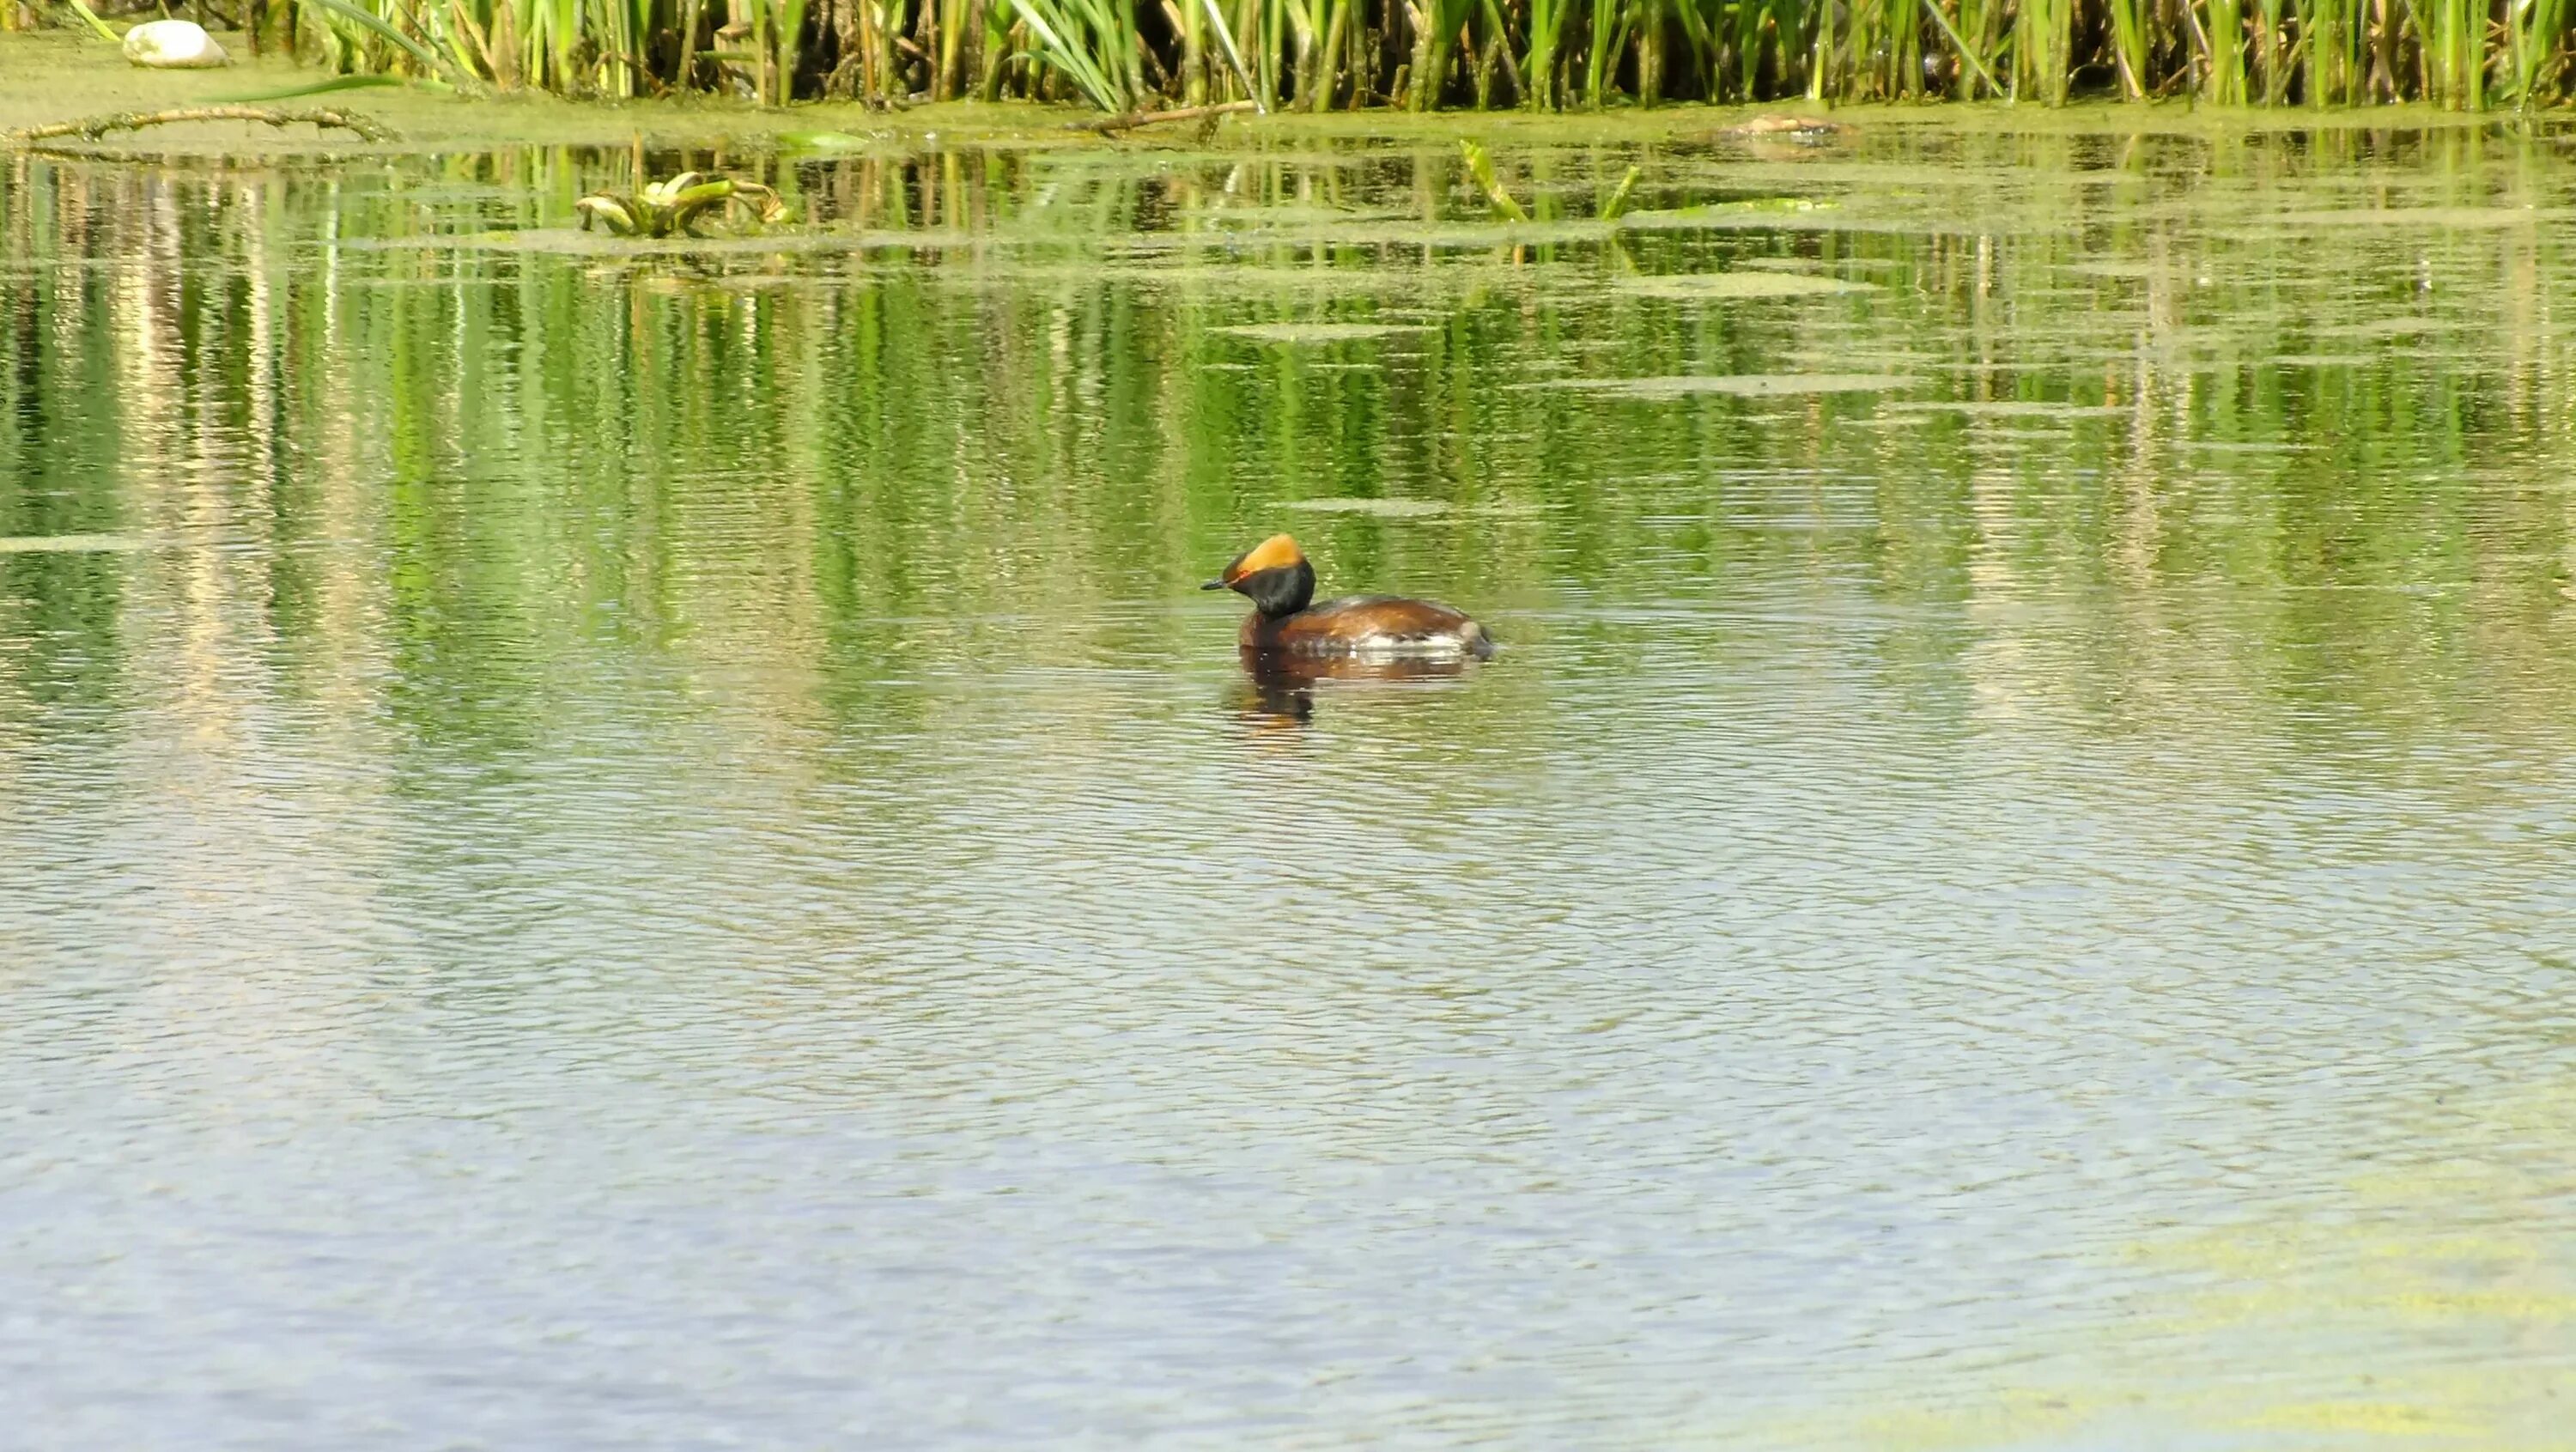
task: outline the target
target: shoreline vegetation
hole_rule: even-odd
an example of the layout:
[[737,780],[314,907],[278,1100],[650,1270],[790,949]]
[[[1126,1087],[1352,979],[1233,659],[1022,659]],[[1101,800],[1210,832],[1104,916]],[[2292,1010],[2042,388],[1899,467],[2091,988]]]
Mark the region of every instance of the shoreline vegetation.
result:
[[[1673,101],[1734,105],[1794,100],[1826,107],[1987,100],[2055,108],[2086,99],[2139,108],[2158,101],[2322,115],[2409,106],[2464,113],[2564,105],[2576,91],[2574,0],[883,0],[182,0],[170,10],[212,27],[237,56],[294,58],[303,80],[261,100],[352,91],[387,82],[476,96],[536,91],[571,100],[727,97],[759,107],[832,100],[880,111],[1011,100],[1067,104],[1114,116],[1230,107],[1266,113],[1517,111],[1545,116],[1655,109]],[[108,7],[71,0],[0,0],[10,27],[53,26],[103,50]]]

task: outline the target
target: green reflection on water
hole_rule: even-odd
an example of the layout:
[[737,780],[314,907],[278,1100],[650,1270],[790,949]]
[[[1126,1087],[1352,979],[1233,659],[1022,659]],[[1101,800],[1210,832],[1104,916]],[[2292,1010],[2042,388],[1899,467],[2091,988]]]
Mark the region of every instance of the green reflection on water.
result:
[[[1498,774],[1591,768],[1557,756],[1587,693],[1628,702],[1648,735],[1711,682],[1756,676],[1823,710],[1860,699],[1925,737],[2008,736],[2075,777],[2130,742],[2147,815],[2192,813],[2175,760],[2232,800],[2260,801],[2270,774],[2318,766],[2467,817],[2552,780],[2576,687],[2569,610],[2576,409],[2563,204],[2575,176],[2546,141],[2467,132],[2192,138],[1962,136],[1895,127],[1836,159],[1756,164],[1711,148],[1599,148],[1508,159],[1550,185],[1535,227],[1496,228],[1435,151],[1386,146],[1283,157],[994,151],[800,161],[776,176],[819,230],[789,246],[637,252],[567,240],[568,202],[619,161],[536,151],[379,168],[187,173],[13,159],[0,206],[0,740],[18,760],[144,716],[175,725],[174,775],[257,755],[287,714],[431,809],[474,782],[540,781],[550,757],[666,732],[803,771],[779,799],[845,774],[852,732],[930,777],[956,765],[921,739],[992,730],[1039,754],[1115,756],[1140,683],[1231,680],[1232,618],[1191,586],[1249,541],[1293,528],[1335,589],[1420,591],[1475,609],[1513,649],[1457,689],[1279,701],[1209,691],[1264,730],[1357,719],[1418,765],[1463,744]],[[2248,1445],[2313,1445],[2326,1434],[2546,1445],[2533,1378],[2431,1366],[2360,1388],[2317,1323],[2564,1350],[2570,1221],[2531,1187],[2570,1168],[2562,1019],[2527,1025],[2531,1085],[2484,1085],[2501,1140],[2437,1115],[2405,1158],[2490,1167],[2426,1186],[2372,1178],[2363,1135],[2317,1193],[2367,1231],[2318,1229],[2319,1202],[2262,1202],[2226,1231],[2139,1229],[2124,1254],[2201,1288],[2077,1330],[2102,1375],[1960,1376],[1935,1397],[1884,1367],[1852,1411],[1773,1418],[1752,1435],[1946,1446],[2179,1422]],[[1078,673],[1044,724],[998,722],[976,683],[1012,671]],[[1634,163],[1650,210],[1617,229],[1568,215]],[[873,804],[889,833],[953,835],[958,820],[915,800]],[[2277,1379],[2244,1378],[2211,1348],[2284,1358]],[[1815,640],[1861,617],[1872,627],[1856,656]],[[2142,913],[2180,948],[2199,925]],[[1473,817],[1465,783],[1427,807]]]

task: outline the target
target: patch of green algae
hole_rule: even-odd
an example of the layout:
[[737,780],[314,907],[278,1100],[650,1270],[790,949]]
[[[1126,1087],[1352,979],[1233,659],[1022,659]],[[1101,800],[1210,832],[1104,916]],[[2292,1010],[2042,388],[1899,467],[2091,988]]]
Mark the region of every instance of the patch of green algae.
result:
[[1664,1445],[1688,1447],[1856,1447],[1927,1452],[2011,1446],[2444,1449],[2531,1452],[2572,1446],[2565,1409],[2576,1404],[2576,1259],[2563,1241],[2516,1228],[2551,1223],[2541,1208],[2576,1184],[2576,1088],[2544,1082],[2523,1093],[2428,1107],[2423,1123],[2386,1125],[2391,1142],[2409,1147],[2384,1169],[2297,1194],[2252,1193],[2240,1218],[2126,1247],[2116,1270],[2154,1277],[2123,1318],[1996,1351],[1988,1366],[1890,1368],[1883,1384],[1861,1389],[1842,1409],[1767,1424],[1680,1428]]

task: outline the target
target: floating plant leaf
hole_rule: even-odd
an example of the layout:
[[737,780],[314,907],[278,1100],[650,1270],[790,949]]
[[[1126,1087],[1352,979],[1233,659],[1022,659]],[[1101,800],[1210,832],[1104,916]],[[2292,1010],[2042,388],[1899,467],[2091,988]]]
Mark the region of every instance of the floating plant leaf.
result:
[[210,99],[227,104],[254,104],[296,99],[351,90],[399,87],[407,84],[404,78],[381,74],[353,74],[335,76],[311,83],[259,92],[228,95]]
[[139,536],[93,533],[38,536],[0,537],[0,554],[71,552],[108,552],[141,550],[149,547],[149,542]]
[[2425,207],[2421,208],[2343,209],[2286,213],[2272,220],[2294,227],[2427,227],[2445,230],[2514,227],[2570,219],[2576,212],[2565,208]]
[[1448,512],[1449,506],[1439,501],[1401,498],[1324,498],[1285,502],[1281,507],[1308,512],[1354,514],[1393,518],[1421,517]]
[[2134,411],[2127,405],[2084,405],[2047,401],[1990,400],[1924,400],[1893,404],[1890,408],[1906,411],[1958,413],[1976,417],[2011,418],[2057,418],[2118,417],[2130,415]]
[[1780,373],[1776,374],[1683,375],[1609,379],[1564,379],[1521,384],[1517,387],[1574,390],[1627,398],[1662,399],[1714,394],[1752,397],[1897,390],[1913,386],[1919,381],[1907,376],[1881,374]]
[[861,149],[873,144],[869,138],[845,132],[830,130],[794,130],[779,133],[775,139],[781,147],[792,150],[825,151]]
[[1413,323],[1278,322],[1220,327],[1212,331],[1262,342],[1293,345],[1304,344],[1324,344],[1371,339],[1400,334],[1429,331],[1428,325]]
[[398,238],[352,238],[334,245],[346,252],[401,252],[405,251],[525,253],[589,257],[615,257],[801,254],[849,254],[959,246],[974,240],[961,233],[875,231],[837,234],[801,232],[729,237],[625,237],[570,228],[531,228],[470,233],[432,234]]
[[1163,237],[1167,245],[1207,252],[1232,252],[1254,237],[1263,243],[1359,248],[1484,249],[1604,240],[1614,234],[1618,225],[1591,218],[1514,222],[1507,221],[1427,223],[1416,220],[1382,219],[1371,216],[1336,224],[1290,226],[1248,234],[1231,228]]
[[1631,210],[1616,219],[1620,227],[1639,230],[1685,230],[1765,224],[1781,217],[1837,209],[1836,202],[1800,197],[1775,197],[1706,204],[1676,209]]
[[1350,208],[1299,204],[1257,205],[1239,204],[1205,206],[1187,214],[1195,221],[1224,228],[1245,230],[1288,227],[1327,228],[1364,222],[1403,222],[1401,215],[1383,212],[1366,212]]
[[1623,290],[1651,297],[1684,300],[1755,299],[1878,291],[1875,285],[1819,276],[1771,271],[1732,271],[1714,273],[1661,275],[1621,278],[1618,284]]

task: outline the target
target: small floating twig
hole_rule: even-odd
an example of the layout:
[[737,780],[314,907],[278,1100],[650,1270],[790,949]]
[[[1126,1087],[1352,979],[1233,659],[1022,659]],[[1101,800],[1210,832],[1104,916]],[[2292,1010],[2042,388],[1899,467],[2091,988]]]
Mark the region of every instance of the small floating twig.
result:
[[108,133],[165,124],[230,120],[254,122],[276,127],[307,124],[326,129],[349,129],[369,143],[393,140],[393,133],[370,119],[348,112],[327,108],[283,110],[237,105],[215,105],[150,112],[123,112],[40,126],[9,133],[8,140],[19,145],[60,138],[96,141]]
[[1156,111],[1132,111],[1112,116],[1067,123],[1067,130],[1091,131],[1106,135],[1149,125],[1202,119],[1228,114],[1255,111],[1259,105],[1250,99],[1229,102]]

